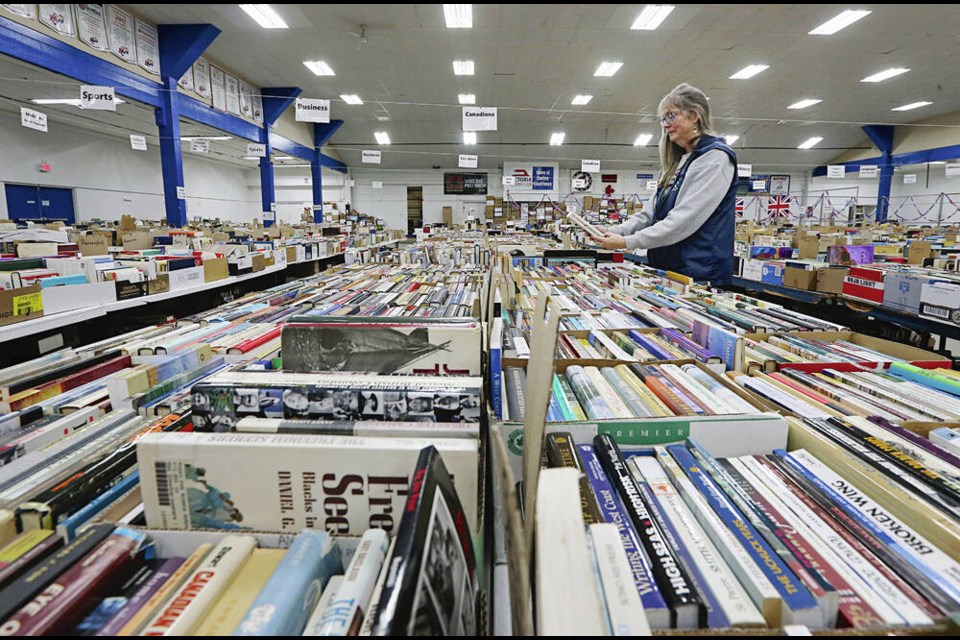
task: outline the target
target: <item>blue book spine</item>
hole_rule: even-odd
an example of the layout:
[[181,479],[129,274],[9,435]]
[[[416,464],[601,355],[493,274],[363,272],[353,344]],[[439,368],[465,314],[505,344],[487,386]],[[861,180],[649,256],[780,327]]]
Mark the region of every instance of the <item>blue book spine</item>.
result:
[[236,636],[300,636],[331,575],[343,572],[339,547],[326,531],[304,530],[296,538],[233,633]]
[[556,373],[553,375],[552,386],[551,404],[556,401],[561,417],[561,421],[571,421],[576,419],[564,394],[562,386],[559,377]]
[[88,522],[91,518],[105,509],[122,496],[139,484],[139,471],[134,471],[73,514],[57,523],[57,532],[68,543],[73,540],[79,527]]
[[[669,544],[673,547],[679,558],[684,564],[696,589],[703,599],[707,610],[708,628],[725,628],[729,627],[729,621],[714,593],[708,587],[705,577],[683,542],[683,537],[674,526],[671,520],[664,515],[660,509],[659,502],[642,475],[631,469],[632,474],[636,480],[652,515],[659,523]],[[653,450],[648,450],[651,455]]]
[[707,474],[703,472],[699,464],[684,445],[667,445],[667,450],[674,458],[728,528],[752,556],[757,564],[790,609],[795,612],[806,610],[820,612],[819,604],[759,534]]
[[55,276],[47,278],[42,278],[38,280],[42,290],[53,286],[68,285],[87,284],[87,278],[85,274],[70,274],[72,275]]
[[673,355],[665,351],[654,342],[646,337],[643,333],[635,330],[629,330],[628,336],[647,350],[660,360],[670,360],[675,359]]
[[593,446],[589,444],[581,444],[576,446],[584,470],[590,483],[604,520],[617,526],[629,563],[634,582],[651,626],[656,629],[670,629],[670,611],[661,592],[654,579],[650,561],[642,546],[637,533],[626,514],[623,504],[605,473]]
[[502,358],[502,344],[490,344],[489,369],[490,380],[491,402],[495,416],[499,419],[503,419],[502,394],[503,381]]

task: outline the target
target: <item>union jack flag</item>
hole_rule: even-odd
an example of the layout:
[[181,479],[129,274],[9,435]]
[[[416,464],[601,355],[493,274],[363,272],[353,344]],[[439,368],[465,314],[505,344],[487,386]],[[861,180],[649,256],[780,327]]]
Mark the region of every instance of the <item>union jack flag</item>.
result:
[[741,197],[737,197],[735,200],[735,217],[739,219],[743,217],[744,210],[745,206],[745,198]]
[[777,218],[786,217],[790,215],[790,196],[775,195],[777,196],[769,196],[767,208],[770,217]]

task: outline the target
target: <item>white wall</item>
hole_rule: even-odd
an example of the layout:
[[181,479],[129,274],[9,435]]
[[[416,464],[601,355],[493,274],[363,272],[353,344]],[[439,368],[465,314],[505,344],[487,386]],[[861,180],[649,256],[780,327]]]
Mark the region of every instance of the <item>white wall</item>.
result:
[[[306,207],[312,210],[313,202],[312,177],[309,167],[279,168],[275,165],[274,172],[275,197],[277,213],[277,221],[288,223],[299,222]],[[347,203],[352,203],[352,188],[349,183],[349,176],[345,174],[324,167],[322,171],[323,189],[323,202],[336,204],[339,211],[343,211]],[[254,192],[259,202],[260,194],[259,170],[247,187]]]

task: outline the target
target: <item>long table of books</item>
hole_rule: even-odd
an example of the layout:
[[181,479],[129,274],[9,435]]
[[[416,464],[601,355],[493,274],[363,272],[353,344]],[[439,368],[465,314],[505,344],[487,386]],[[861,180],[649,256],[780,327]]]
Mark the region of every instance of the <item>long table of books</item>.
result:
[[50,354],[0,371],[0,629],[22,635],[336,635],[356,632],[374,635],[607,634],[727,630],[747,634],[779,634],[791,624],[817,631],[951,633],[949,617],[960,612],[960,378],[941,355],[867,335],[772,304],[629,263],[559,259],[543,238],[453,236],[449,247],[402,246],[380,262],[340,265],[171,322]]

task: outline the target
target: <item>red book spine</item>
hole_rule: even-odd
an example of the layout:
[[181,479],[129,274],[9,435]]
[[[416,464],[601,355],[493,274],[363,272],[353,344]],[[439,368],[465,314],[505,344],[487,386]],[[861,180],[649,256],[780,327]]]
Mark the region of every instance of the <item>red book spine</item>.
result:
[[0,625],[0,635],[19,635],[28,636],[51,635],[72,635],[73,628],[98,605],[100,601],[129,577],[139,564],[138,553],[145,538],[145,534],[124,528],[116,530],[89,553],[68,569],[30,601]]
[[281,327],[277,326],[273,328],[257,337],[248,339],[241,342],[229,349],[230,354],[235,353],[244,354],[257,347],[264,344],[269,341],[274,339],[281,334]]
[[75,388],[103,377],[110,374],[132,366],[131,356],[125,355],[107,361],[98,365],[71,375],[60,380],[61,393]]

